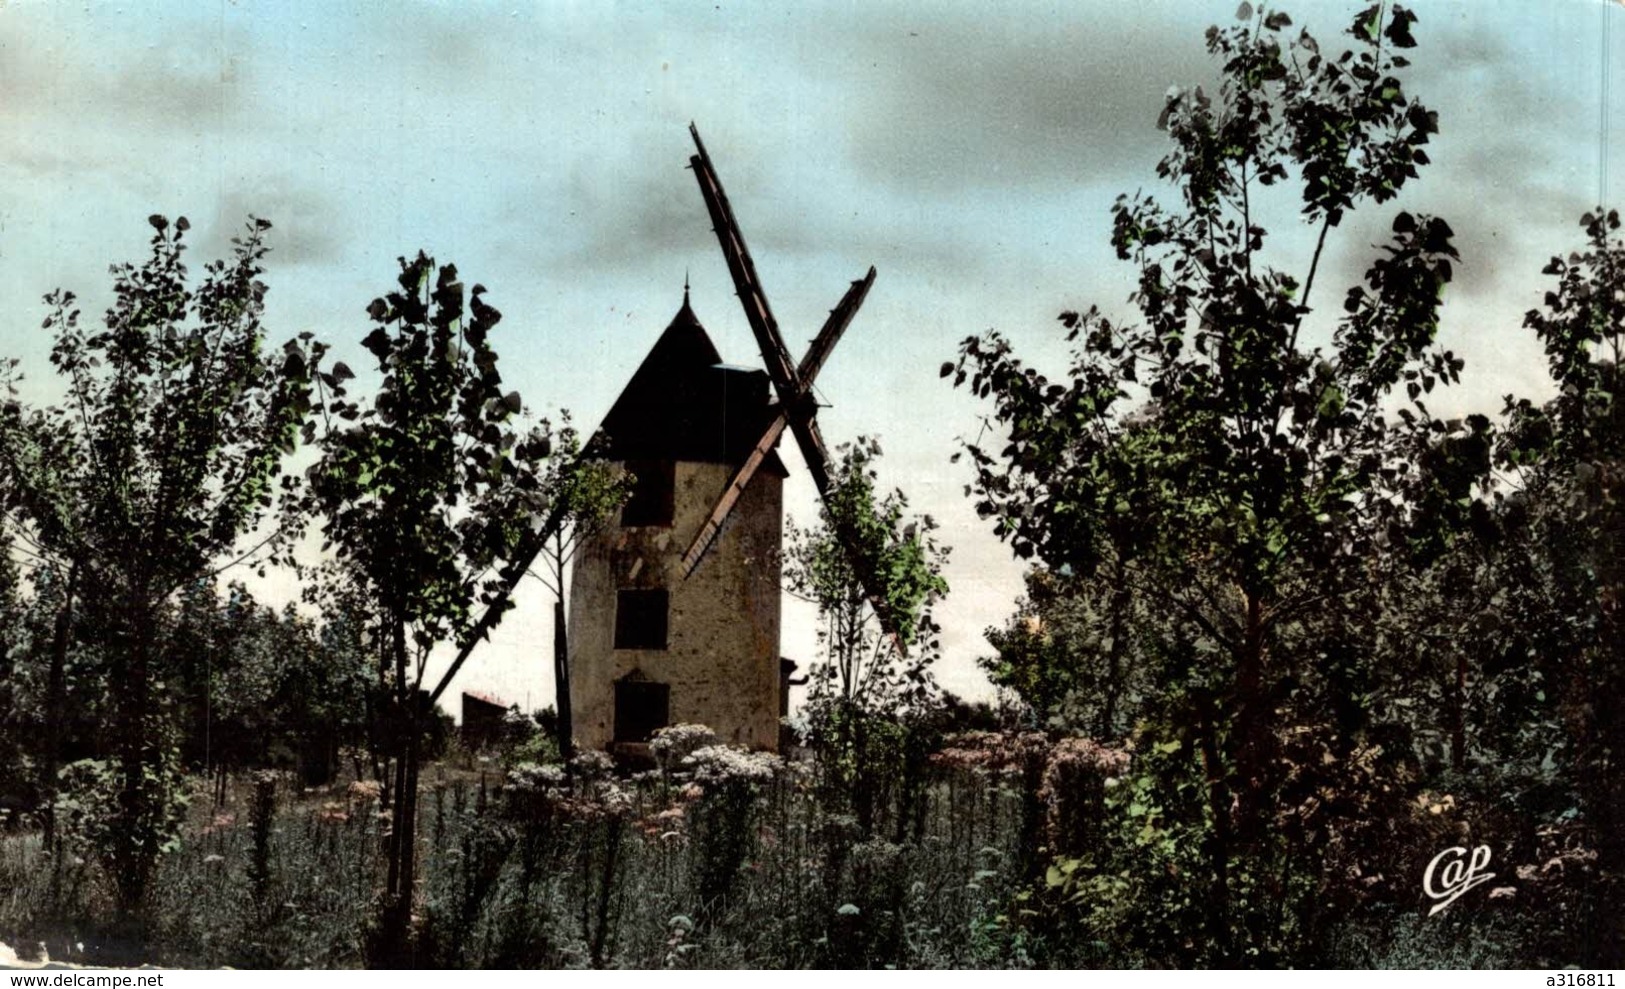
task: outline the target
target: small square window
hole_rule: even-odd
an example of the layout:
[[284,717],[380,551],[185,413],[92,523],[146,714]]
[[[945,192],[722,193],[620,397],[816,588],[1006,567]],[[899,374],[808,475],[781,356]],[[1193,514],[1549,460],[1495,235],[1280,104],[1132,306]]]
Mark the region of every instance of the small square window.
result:
[[640,649],[663,650],[667,648],[669,595],[666,589],[621,589],[617,595],[614,648],[619,649]]
[[623,679],[615,683],[615,703],[614,740],[618,742],[645,742],[659,729],[669,725],[669,685],[643,680]]
[[671,526],[674,517],[675,461],[662,461],[632,461],[627,463],[627,470],[632,476],[632,486],[629,499],[622,508],[621,526]]

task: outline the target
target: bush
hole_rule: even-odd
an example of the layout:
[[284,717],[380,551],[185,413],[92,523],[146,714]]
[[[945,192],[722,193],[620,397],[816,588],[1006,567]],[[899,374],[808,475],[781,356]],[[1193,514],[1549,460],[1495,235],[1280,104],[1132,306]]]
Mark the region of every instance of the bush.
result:
[[142,791],[150,798],[139,803],[134,818],[120,799],[124,790],[120,770],[110,761],[87,759],[68,764],[59,773],[59,789],[54,808],[59,835],[66,847],[85,857],[94,857],[121,892],[145,887],[146,870],[180,847],[180,830],[190,800],[174,752],[163,749],[157,759],[141,765]]

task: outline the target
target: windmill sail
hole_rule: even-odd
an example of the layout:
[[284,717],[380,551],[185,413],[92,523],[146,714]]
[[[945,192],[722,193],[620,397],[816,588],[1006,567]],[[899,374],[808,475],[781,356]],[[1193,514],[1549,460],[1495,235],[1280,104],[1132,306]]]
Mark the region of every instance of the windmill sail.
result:
[[[781,406],[781,411],[771,420],[749,456],[736,472],[685,553],[682,563],[684,577],[692,574],[717,536],[734,505],[780,438],[789,421]],[[799,388],[798,405],[810,402],[812,383],[866,295],[875,278],[875,269],[871,267],[864,279],[854,282],[809,348],[797,368]]]
[[[809,405],[810,396],[790,358],[728,200],[694,124],[689,127],[698,152],[689,159],[746,315],[760,348],[789,429],[795,437],[818,492],[827,505],[831,484],[829,455]],[[875,564],[848,525],[836,520],[836,536],[846,550],[880,624],[900,652],[903,648],[897,617],[879,590]],[[842,330],[874,278],[872,268],[855,300],[856,284],[837,312],[847,309],[841,322]],[[811,357],[820,367],[834,340],[821,347],[816,340]],[[713,515],[718,529],[732,505],[719,504]],[[732,484],[722,497],[722,501],[737,500],[738,494]],[[700,536],[712,525],[709,519]]]
[[521,540],[510,563],[504,568],[501,575],[503,583],[497,594],[488,604],[486,610],[464,638],[456,656],[429,696],[431,704],[438,701],[478,644],[488,638],[509,606],[514,589],[545,546],[547,542],[566,521],[566,505],[561,498],[553,504],[539,528],[529,531]]

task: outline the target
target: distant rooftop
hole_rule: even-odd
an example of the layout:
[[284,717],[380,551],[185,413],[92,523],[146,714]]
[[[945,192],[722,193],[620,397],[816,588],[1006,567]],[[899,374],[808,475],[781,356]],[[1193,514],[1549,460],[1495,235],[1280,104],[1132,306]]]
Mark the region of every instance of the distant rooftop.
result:
[[481,692],[464,690],[462,694],[465,706],[470,699],[478,702],[502,708],[505,710],[511,706],[508,702],[492,695]]

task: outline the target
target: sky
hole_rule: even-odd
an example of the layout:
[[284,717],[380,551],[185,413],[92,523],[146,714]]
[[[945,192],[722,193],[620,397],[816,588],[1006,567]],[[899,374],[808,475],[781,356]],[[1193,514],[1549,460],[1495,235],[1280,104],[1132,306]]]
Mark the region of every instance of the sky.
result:
[[[77,292],[91,315],[109,302],[108,264],[144,256],[152,212],[190,218],[193,269],[222,254],[251,213],[273,221],[266,327],[276,341],[310,329],[359,371],[368,301],[393,286],[397,256],[423,250],[482,284],[505,317],[495,336],[502,374],[537,415],[568,408],[580,426],[594,427],[679,306],[688,278],[695,310],[729,363],[760,363],[688,165],[690,121],[701,129],[791,350],[800,352],[850,282],[874,264],[878,282],[818,380],[821,429],[832,444],[865,433],[882,441],[881,479],[938,521],[951,548],[939,682],[963,696],[992,695],[975,662],[1020,595],[1022,570],[966,496],[970,468],[948,458],[983,429],[984,406],[937,377],[965,337],[998,328],[1030,362],[1063,374],[1067,356],[1056,314],[1093,305],[1125,317],[1132,272],[1111,255],[1109,209],[1120,192],[1172,193],[1153,174],[1166,142],[1154,124],[1169,88],[1214,78],[1202,41],[1207,25],[1232,23],[1235,0],[1114,2],[542,3],[8,2],[0,13],[0,354],[22,359],[27,399],[53,400],[41,296],[59,285]],[[1625,79],[1625,9],[1613,0],[1415,0],[1417,48],[1405,84],[1441,117],[1430,166],[1396,201],[1358,213],[1335,232],[1322,267],[1323,307],[1356,280],[1399,209],[1439,214],[1453,226],[1463,259],[1443,310],[1442,341],[1468,361],[1462,384],[1433,403],[1438,412],[1499,411],[1504,394],[1544,398],[1552,392],[1541,351],[1521,318],[1544,294],[1544,260],[1581,246],[1578,216],[1601,200],[1613,203],[1625,173],[1625,104],[1609,85]],[[530,579],[494,639],[475,653],[455,685],[535,708],[551,702],[547,593]],[[1313,241],[1288,200],[1266,203],[1275,259],[1301,272]],[[1360,5],[1317,1],[1274,4],[1331,48]],[[814,614],[787,597],[783,654],[804,661],[814,655]],[[817,499],[792,444],[784,444],[789,515],[810,522]],[[292,591],[276,576],[255,588],[271,601]]]

